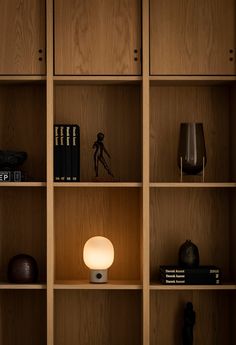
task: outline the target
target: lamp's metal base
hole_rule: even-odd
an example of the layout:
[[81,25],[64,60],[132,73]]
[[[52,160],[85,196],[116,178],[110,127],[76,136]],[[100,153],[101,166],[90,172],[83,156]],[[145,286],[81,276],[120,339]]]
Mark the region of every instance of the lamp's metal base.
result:
[[107,281],[108,273],[107,275],[107,270],[90,270],[90,282],[93,283],[106,283]]

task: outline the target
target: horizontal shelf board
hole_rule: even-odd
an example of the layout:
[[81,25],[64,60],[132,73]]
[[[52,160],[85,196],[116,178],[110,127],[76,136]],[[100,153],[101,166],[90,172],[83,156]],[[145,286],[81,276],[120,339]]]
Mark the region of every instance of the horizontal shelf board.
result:
[[0,182],[0,187],[46,187],[46,182]]
[[216,183],[218,182],[200,182],[202,183],[194,182],[190,183],[174,182],[162,182],[158,183],[152,182],[154,183],[150,183],[150,187],[157,188],[234,188],[236,187],[236,183],[232,182],[222,182]]
[[142,285],[141,285],[140,281],[108,281],[108,283],[101,284],[97,284],[89,283],[89,281],[85,280],[68,280],[64,281],[56,281],[54,285],[54,289],[69,289],[100,290],[138,290],[142,289]]
[[142,77],[140,76],[54,76],[53,80],[54,80],[56,84],[118,84],[129,83],[133,84],[134,83],[138,83],[142,81]]
[[151,284],[150,286],[150,290],[169,290],[173,291],[178,290],[236,290],[236,284],[234,283],[226,283],[218,285],[166,285],[158,283],[156,284]]
[[152,86],[153,85],[205,85],[221,85],[235,83],[236,81],[236,76],[180,76],[175,75],[171,76],[164,76],[158,75],[160,76],[150,76],[149,78]]
[[13,284],[0,282],[0,290],[11,289],[15,290],[16,289],[46,289],[46,284]]
[[142,187],[142,183],[128,182],[80,182],[76,183],[64,182],[55,182],[54,185],[54,187],[96,187],[114,187],[118,188],[131,187]]
[[17,83],[22,83],[39,82],[46,81],[46,76],[44,76],[33,75],[27,76],[15,75],[3,76],[4,75],[0,76],[0,84],[5,84],[12,83],[16,84]]

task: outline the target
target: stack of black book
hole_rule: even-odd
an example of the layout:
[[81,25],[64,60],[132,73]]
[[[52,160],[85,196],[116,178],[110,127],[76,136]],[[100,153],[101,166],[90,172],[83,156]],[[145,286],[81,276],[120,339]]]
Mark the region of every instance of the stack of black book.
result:
[[196,268],[183,268],[179,266],[160,266],[160,280],[162,284],[179,285],[216,285],[220,284],[220,269],[215,266],[199,266]]
[[75,182],[80,181],[80,129],[78,125],[56,124],[54,126],[54,181],[59,182]]

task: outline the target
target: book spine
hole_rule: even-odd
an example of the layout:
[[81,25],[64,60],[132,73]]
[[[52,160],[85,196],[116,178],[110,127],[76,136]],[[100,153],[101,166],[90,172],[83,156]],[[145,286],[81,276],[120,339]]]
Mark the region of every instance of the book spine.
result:
[[218,268],[204,268],[198,267],[200,268],[186,269],[166,269],[160,268],[160,273],[163,274],[192,274],[190,275],[199,274],[220,274],[220,269]]
[[59,127],[58,125],[54,125],[54,181],[58,182],[58,180],[59,182],[61,177],[60,166],[60,134]]
[[66,126],[65,127],[65,134],[66,132],[65,141],[65,180],[69,182],[71,182],[72,178],[72,154],[71,150],[72,134],[72,126],[68,125]]
[[60,125],[60,171],[61,169],[60,181],[65,181],[66,171],[66,167],[65,150],[65,127],[64,125]]
[[220,279],[215,278],[194,278],[186,277],[184,278],[178,278],[180,279],[174,278],[161,278],[161,280],[160,280],[162,284],[175,284],[198,285],[216,285],[220,284]]
[[161,274],[161,277],[165,279],[187,279],[185,278],[190,279],[214,279],[212,278],[220,279],[220,274],[218,273],[209,273],[207,274],[173,274]]
[[77,125],[73,125],[72,128],[72,182],[75,182],[80,181],[80,127]]

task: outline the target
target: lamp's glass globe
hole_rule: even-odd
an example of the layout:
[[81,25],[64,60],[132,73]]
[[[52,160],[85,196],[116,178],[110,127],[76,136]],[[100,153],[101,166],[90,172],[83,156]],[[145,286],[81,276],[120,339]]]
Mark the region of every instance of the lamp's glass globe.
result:
[[114,248],[110,240],[104,237],[100,236],[96,236],[91,238],[85,243],[83,253],[83,259],[85,263],[86,266],[93,270],[104,270],[109,268],[112,264],[114,260]]

